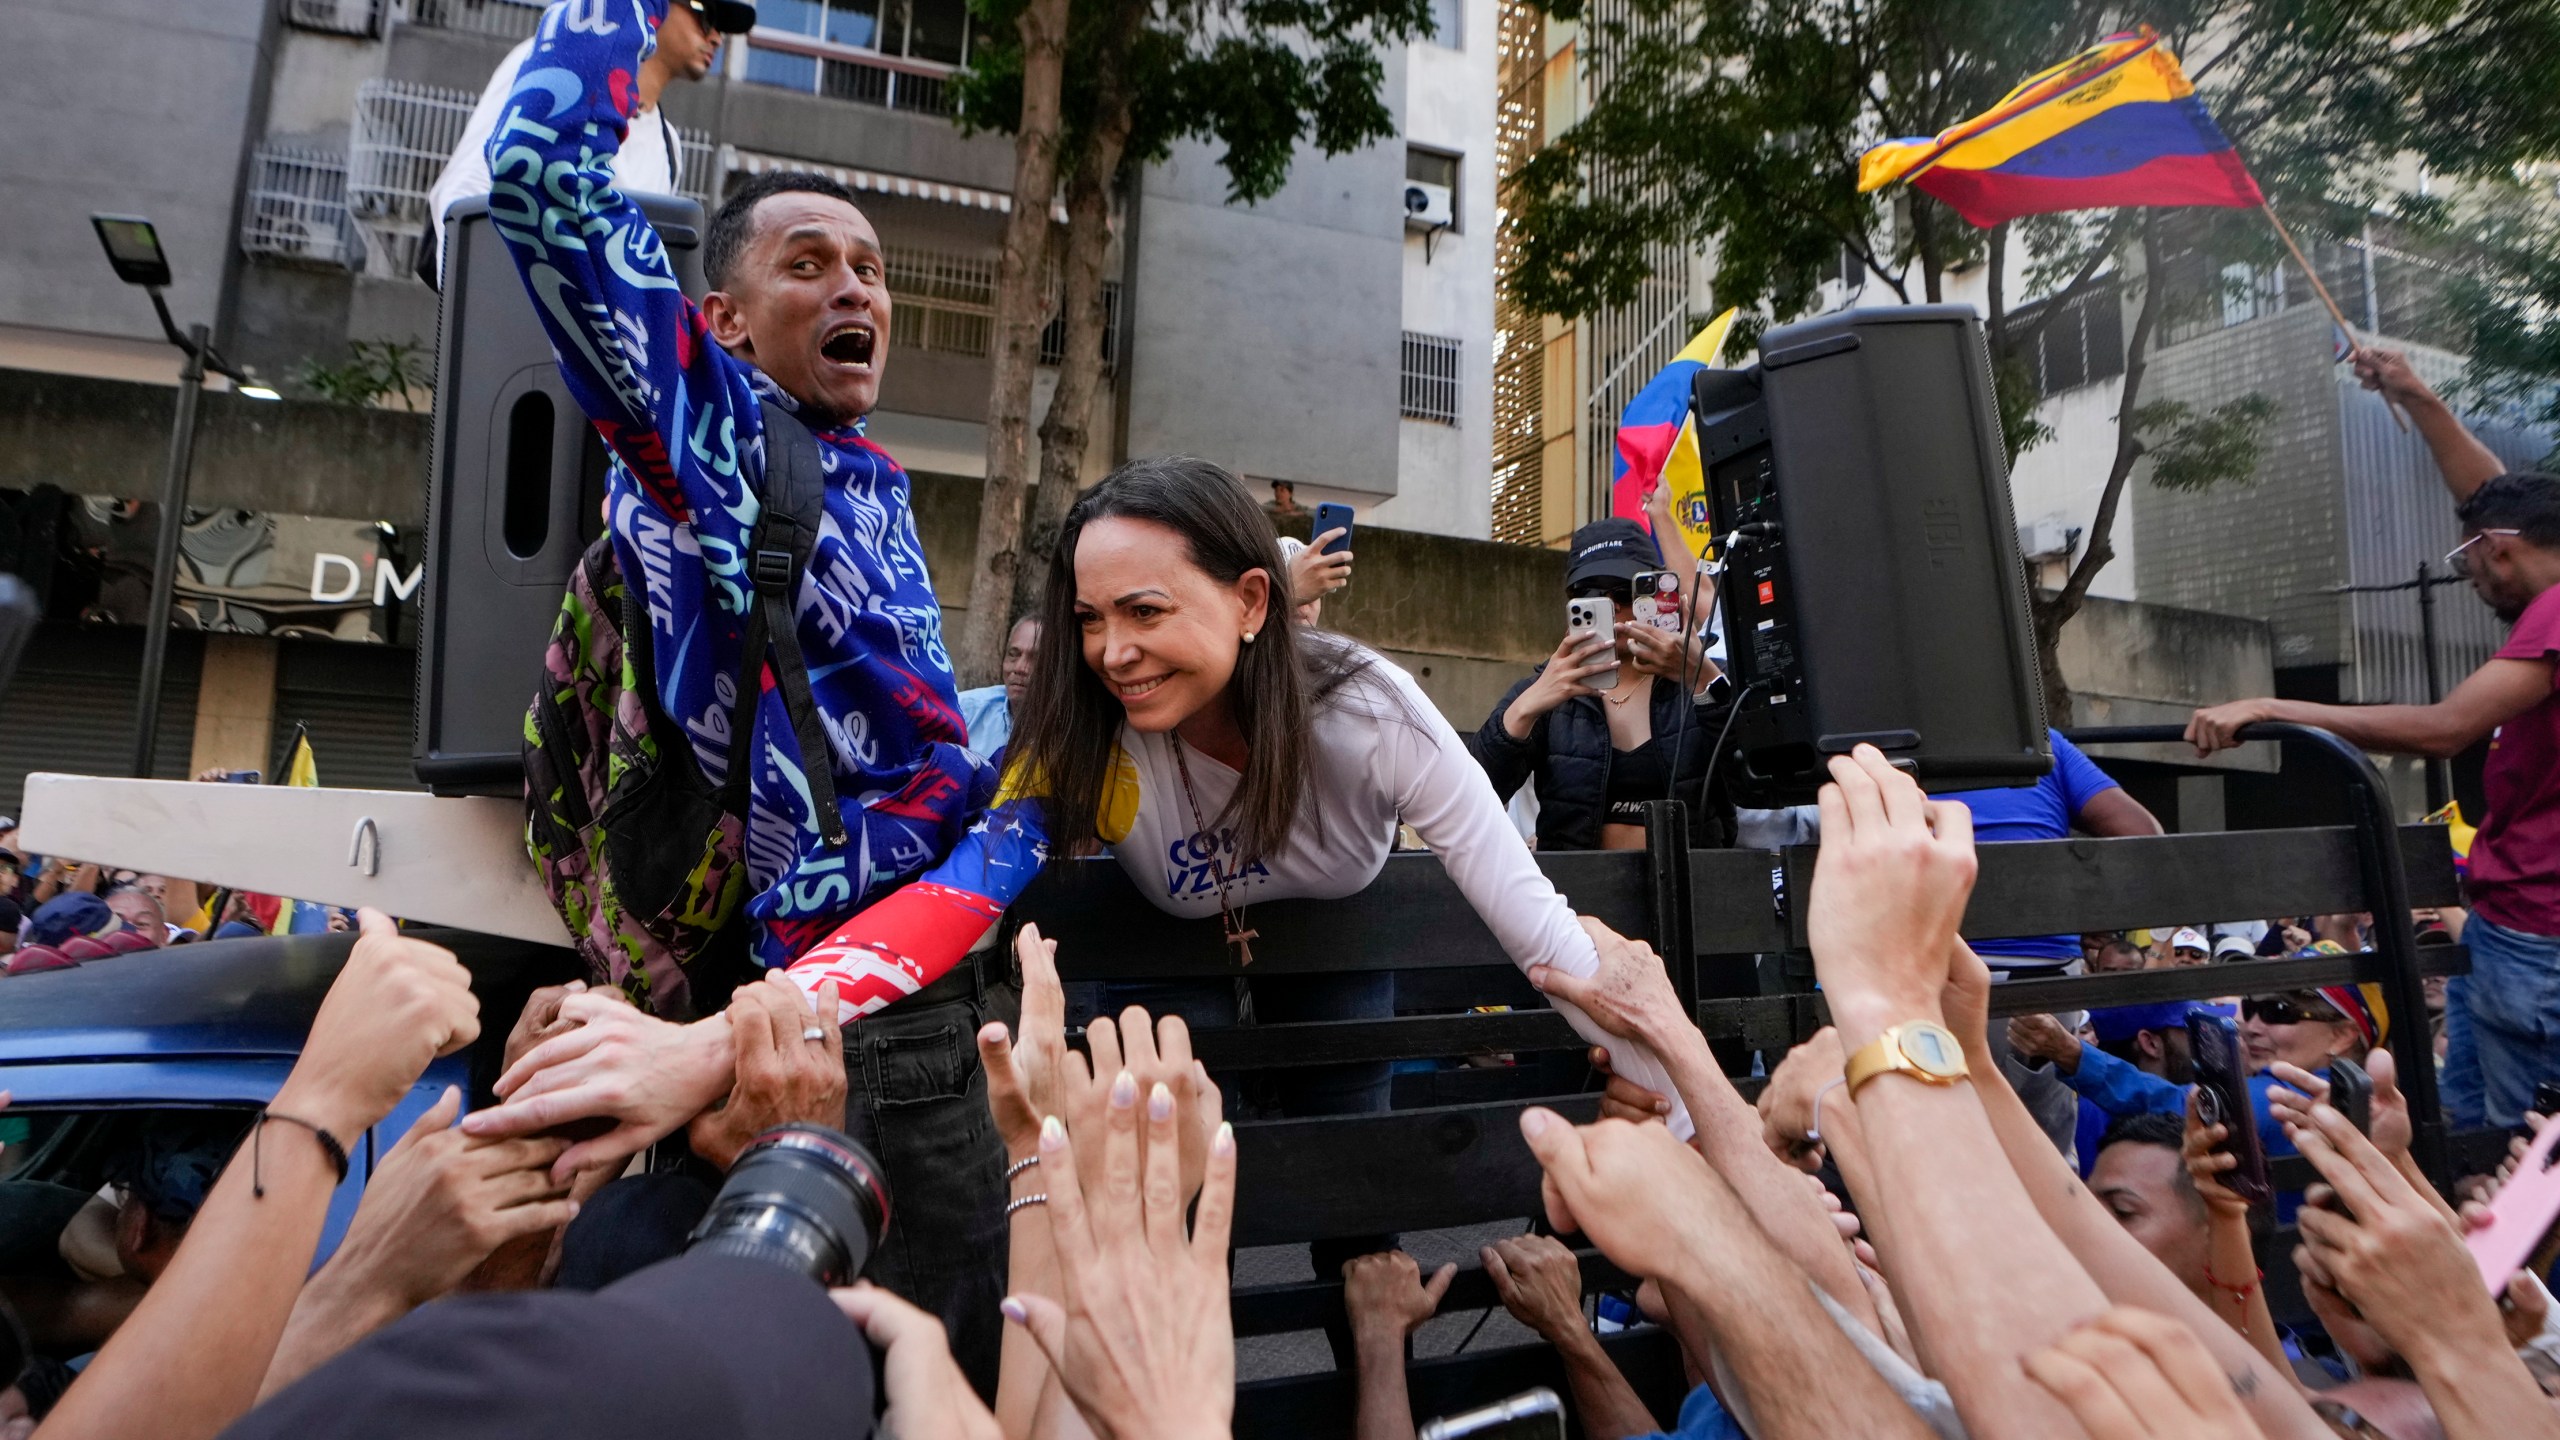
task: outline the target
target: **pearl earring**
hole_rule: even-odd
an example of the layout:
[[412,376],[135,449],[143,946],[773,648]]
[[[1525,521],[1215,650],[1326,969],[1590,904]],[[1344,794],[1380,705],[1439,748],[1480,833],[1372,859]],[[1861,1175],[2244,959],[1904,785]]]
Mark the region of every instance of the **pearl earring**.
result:
[[1255,640],[1256,636],[1256,632],[1248,631],[1243,633],[1242,638],[1243,642],[1249,644]]

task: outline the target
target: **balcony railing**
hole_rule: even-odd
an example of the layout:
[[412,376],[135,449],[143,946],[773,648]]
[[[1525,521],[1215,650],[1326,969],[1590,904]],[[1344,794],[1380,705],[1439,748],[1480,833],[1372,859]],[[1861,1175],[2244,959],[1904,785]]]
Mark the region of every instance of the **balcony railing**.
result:
[[[428,27],[519,39],[532,35],[546,7],[523,0],[394,0],[397,17],[405,22]],[[293,0],[297,4],[323,3],[327,0]]]
[[329,150],[271,142],[255,151],[243,213],[241,243],[245,253],[345,268],[361,253],[361,242],[347,206],[347,165],[345,156]]
[[759,27],[748,36],[747,78],[753,82],[812,92],[853,103],[932,116],[949,116],[955,111],[948,83],[955,67],[889,55],[769,27]]

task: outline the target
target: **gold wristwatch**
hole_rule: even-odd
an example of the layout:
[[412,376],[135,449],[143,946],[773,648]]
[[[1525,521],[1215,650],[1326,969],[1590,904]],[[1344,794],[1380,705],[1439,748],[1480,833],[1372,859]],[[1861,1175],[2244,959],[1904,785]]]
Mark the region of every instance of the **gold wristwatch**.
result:
[[1905,1073],[1927,1084],[1946,1086],[1970,1075],[1959,1040],[1942,1025],[1928,1021],[1912,1021],[1891,1027],[1846,1059],[1845,1086],[1852,1096],[1871,1078],[1889,1072]]

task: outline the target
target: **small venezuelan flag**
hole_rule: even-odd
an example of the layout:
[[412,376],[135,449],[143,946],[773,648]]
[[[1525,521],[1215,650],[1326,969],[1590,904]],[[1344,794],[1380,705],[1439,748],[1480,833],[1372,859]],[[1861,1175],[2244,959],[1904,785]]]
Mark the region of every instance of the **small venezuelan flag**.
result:
[[1689,415],[1692,379],[1699,369],[1717,363],[1737,311],[1730,308],[1705,326],[1624,408],[1613,443],[1612,515],[1644,521],[1646,501],[1663,475],[1665,465]]
[[1864,152],[1860,166],[1861,193],[1904,179],[1948,204],[1981,228],[2023,215],[2120,206],[2210,206],[2254,208],[2264,203],[2257,185],[2156,33],[2145,27],[2137,33],[2119,34],[2024,82],[1990,110],[1934,136],[1892,140]]

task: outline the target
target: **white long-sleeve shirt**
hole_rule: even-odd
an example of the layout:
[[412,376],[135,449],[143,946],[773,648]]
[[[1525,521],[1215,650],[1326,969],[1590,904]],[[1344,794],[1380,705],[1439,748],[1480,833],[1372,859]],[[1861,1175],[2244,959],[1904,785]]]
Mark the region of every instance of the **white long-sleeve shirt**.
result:
[[[1238,772],[1186,746],[1192,790],[1186,795],[1172,735],[1121,731],[1117,774],[1100,801],[1099,831],[1143,895],[1163,910],[1190,918],[1217,915],[1221,903],[1211,857],[1226,874],[1229,906],[1248,906],[1261,900],[1341,898],[1360,891],[1380,875],[1400,821],[1416,829],[1509,956],[1524,971],[1542,964],[1581,977],[1597,971],[1598,952],[1514,828],[1484,771],[1408,674],[1363,650],[1371,667],[1314,710],[1304,796],[1289,834],[1271,851],[1235,872],[1232,827],[1214,825],[1241,781]],[[1046,860],[1045,800],[1032,789],[1012,790],[1018,772],[944,859],[924,876],[876,902],[791,962],[789,976],[814,1000],[829,983],[836,988],[840,1020],[871,1013],[934,982],[985,933]],[[1679,1103],[1666,1069],[1645,1047],[1607,1035],[1574,1006],[1552,1002],[1586,1041],[1609,1048],[1615,1072]],[[1692,1129],[1685,1108],[1674,1108],[1673,1127],[1684,1139]]]
[[[497,66],[468,119],[459,142],[430,189],[428,211],[430,225],[422,244],[424,254],[441,277],[442,218],[457,201],[488,195],[492,187],[485,149],[534,39],[529,38],[517,44]],[[632,115],[627,135],[611,163],[618,186],[627,192],[670,194],[680,193],[679,144],[672,127],[654,103]]]

